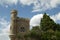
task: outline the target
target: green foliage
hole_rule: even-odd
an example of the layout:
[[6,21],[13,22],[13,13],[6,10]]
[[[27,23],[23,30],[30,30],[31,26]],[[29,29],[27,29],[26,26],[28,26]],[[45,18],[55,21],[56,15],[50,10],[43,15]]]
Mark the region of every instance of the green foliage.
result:
[[42,17],[40,25],[42,30],[45,31],[49,29],[51,29],[55,30],[56,28],[56,23],[51,19],[50,18],[46,13],[43,15],[43,19]]
[[43,15],[43,18],[41,20],[40,26],[36,26],[31,29],[29,33],[28,33],[24,36],[26,39],[27,40],[31,39],[32,40],[32,39],[37,40],[60,40],[60,24],[56,24],[46,13]]
[[55,25],[58,27],[56,28],[59,32],[60,30],[60,24]]
[[56,31],[55,34],[57,40],[60,40],[60,31]]
[[40,35],[41,37],[40,31],[41,31],[39,27],[40,26],[34,26],[36,27],[32,27],[34,28],[30,31],[31,32],[24,36],[28,38],[29,36],[31,40],[32,38],[33,40],[33,38],[37,40],[37,39],[40,40]]
[[33,27],[33,29],[31,31],[31,37],[39,38],[40,37],[40,33],[41,31],[39,27],[40,26],[35,26],[37,27]]
[[18,33],[18,34],[15,36],[19,39],[23,37],[22,34]]

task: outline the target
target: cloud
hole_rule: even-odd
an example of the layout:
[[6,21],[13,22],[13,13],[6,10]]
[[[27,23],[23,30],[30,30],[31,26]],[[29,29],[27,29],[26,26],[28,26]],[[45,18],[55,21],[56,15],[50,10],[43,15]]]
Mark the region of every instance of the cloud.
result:
[[23,5],[28,5],[28,6],[32,4],[33,4],[33,11],[31,12],[39,12],[43,11],[54,8],[58,6],[59,4],[60,6],[60,0],[20,0],[20,3]]
[[0,16],[0,40],[9,40],[9,34],[10,24],[5,18],[1,18]]
[[[27,5],[25,6],[31,6],[31,3],[33,5],[32,10],[33,8],[32,12],[39,12],[52,9],[52,8],[56,8],[59,4],[60,6],[60,0],[0,0],[0,5],[1,5],[5,6],[7,9],[8,5],[10,6],[11,5],[17,5],[18,3],[22,4],[19,6],[23,5],[23,6]],[[6,5],[7,5],[7,6],[6,6]]]
[[[30,29],[34,26],[38,26],[39,25],[40,27],[40,22],[42,17],[43,19],[43,14],[36,14],[38,15],[34,15],[30,20]],[[57,24],[58,19],[60,22],[60,12],[54,15],[50,15],[50,18],[56,22]],[[49,15],[48,13],[47,15]]]
[[10,40],[8,36],[9,35],[6,35],[2,34],[4,35],[0,35],[0,40]]
[[16,0],[0,0],[0,4],[9,4],[7,5],[17,4],[18,1]]
[[23,5],[31,5],[33,1],[34,0],[20,0],[20,3]]
[[17,5],[18,0],[0,0],[0,5],[6,7],[7,9],[8,5],[10,6],[13,5]]
[[56,22],[60,20],[60,12],[56,14],[51,16],[52,19]]
[[30,28],[32,28],[32,26],[38,26],[40,23],[41,19],[43,16],[43,14],[39,14],[35,15],[31,18],[30,23]]
[[8,5],[4,6],[7,8],[8,8]]

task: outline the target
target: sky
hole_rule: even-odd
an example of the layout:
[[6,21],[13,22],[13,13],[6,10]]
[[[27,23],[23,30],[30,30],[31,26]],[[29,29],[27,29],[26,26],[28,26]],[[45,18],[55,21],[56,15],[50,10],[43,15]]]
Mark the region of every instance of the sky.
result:
[[32,28],[32,26],[36,26],[39,25],[41,18],[43,18],[43,14],[46,13],[48,14],[46,15],[49,15],[51,19],[53,19],[55,22],[60,24],[60,0],[0,0],[0,40],[10,40],[9,35],[10,21],[10,17],[11,13],[10,15],[12,9],[16,9],[18,11],[18,15],[19,17],[28,18],[30,19],[30,25],[31,27],[29,28]]

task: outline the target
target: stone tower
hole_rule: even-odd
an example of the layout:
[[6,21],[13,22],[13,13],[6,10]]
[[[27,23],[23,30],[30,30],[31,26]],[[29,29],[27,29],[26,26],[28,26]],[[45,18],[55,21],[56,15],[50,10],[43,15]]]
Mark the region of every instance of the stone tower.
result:
[[[10,35],[9,35],[11,40],[25,40],[24,37],[24,33],[25,35],[28,31],[29,33],[29,19],[25,18],[21,18],[17,17],[17,13],[18,15],[17,10],[12,10],[11,12],[11,16],[10,29]],[[18,34],[20,36],[22,36],[22,38],[18,38]]]

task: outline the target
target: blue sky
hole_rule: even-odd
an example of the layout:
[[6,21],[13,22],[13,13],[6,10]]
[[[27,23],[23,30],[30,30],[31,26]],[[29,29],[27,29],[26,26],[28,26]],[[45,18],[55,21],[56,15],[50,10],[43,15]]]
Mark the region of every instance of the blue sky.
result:
[[[40,21],[43,16],[43,15],[46,11],[47,15],[49,15],[51,18],[52,19],[57,23],[60,23],[60,0],[0,0],[0,40],[5,40],[9,40],[9,36],[8,38],[9,33],[10,21],[10,16],[11,14],[10,13],[12,9],[14,9],[18,10],[18,15],[19,17],[30,18],[30,26],[33,26],[39,25]],[[31,27],[31,28],[32,28],[33,27]],[[4,39],[4,38],[5,38],[6,39]]]

